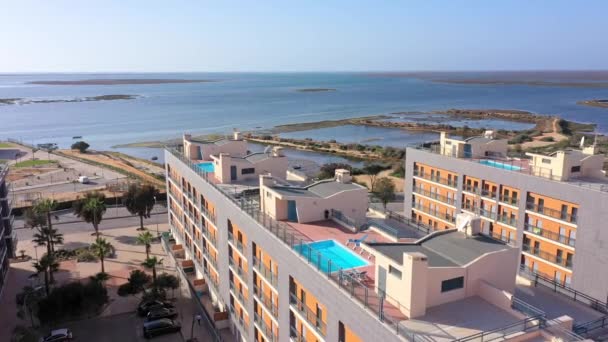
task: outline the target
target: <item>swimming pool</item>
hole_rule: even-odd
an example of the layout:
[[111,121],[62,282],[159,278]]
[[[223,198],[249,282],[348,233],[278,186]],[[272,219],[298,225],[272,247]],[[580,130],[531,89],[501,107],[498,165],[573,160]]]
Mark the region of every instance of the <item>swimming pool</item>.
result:
[[213,162],[204,162],[197,164],[198,165],[196,166],[204,172],[209,172],[207,173],[214,172],[214,166]]
[[[294,248],[298,253],[310,259],[311,263],[316,267],[321,269],[325,273],[338,271],[340,269],[344,270],[363,266],[370,265],[367,261],[351,251],[334,240],[324,240],[311,243],[296,245]],[[331,260],[331,271],[329,268],[328,260]]]
[[499,162],[498,162],[491,160],[480,160],[479,163],[489,166],[508,170],[513,171],[520,171],[521,167],[516,166]]

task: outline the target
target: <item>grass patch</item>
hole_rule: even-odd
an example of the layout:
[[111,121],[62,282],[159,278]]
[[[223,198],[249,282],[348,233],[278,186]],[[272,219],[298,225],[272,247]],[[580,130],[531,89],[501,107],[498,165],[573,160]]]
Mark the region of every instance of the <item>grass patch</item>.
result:
[[15,146],[13,144],[4,142],[0,142],[0,148],[11,148]]
[[19,162],[15,164],[14,165],[15,168],[19,168],[32,167],[50,164],[55,164],[58,162],[54,160],[27,160],[25,161]]

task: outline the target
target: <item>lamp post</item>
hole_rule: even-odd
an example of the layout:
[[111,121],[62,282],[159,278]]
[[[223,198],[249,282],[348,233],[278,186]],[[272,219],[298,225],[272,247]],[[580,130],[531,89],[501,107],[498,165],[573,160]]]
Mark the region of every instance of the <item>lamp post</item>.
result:
[[193,334],[195,319],[198,324],[200,327],[200,322],[202,318],[203,317],[199,314],[195,314],[197,315],[193,315],[191,329],[191,336],[189,340],[189,342],[194,342],[199,341],[193,337]]

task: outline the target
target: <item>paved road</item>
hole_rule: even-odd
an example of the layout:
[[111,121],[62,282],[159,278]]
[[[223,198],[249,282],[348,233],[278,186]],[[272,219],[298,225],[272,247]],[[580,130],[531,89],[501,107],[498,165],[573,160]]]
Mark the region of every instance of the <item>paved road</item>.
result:
[[[71,210],[57,211],[53,218],[53,225],[64,235],[89,231],[93,232],[92,224],[82,221],[74,215]],[[137,226],[140,224],[139,216],[133,216],[122,206],[117,208],[108,208],[100,225],[100,230],[104,230],[117,228]],[[157,224],[167,223],[168,219],[165,208],[161,206],[156,206],[151,217],[144,220],[144,225],[154,232]],[[24,224],[23,219],[21,218],[15,220],[14,226],[16,229],[18,239],[22,241],[32,239],[32,236],[35,231],[28,228],[23,228]]]
[[[64,324],[61,326],[72,330],[74,337],[73,341],[77,342],[81,341],[92,342],[108,342],[131,341],[147,341],[143,336],[142,328],[144,319],[139,317],[134,313],[127,313],[108,317],[96,318]],[[152,341],[159,342],[183,342],[182,334],[176,333],[155,337]],[[188,327],[182,327],[182,333],[188,330]]]
[[66,182],[51,185],[47,185],[41,186],[42,185],[30,186],[21,188],[12,190],[12,191],[16,196],[21,194],[28,193],[37,192],[37,190],[42,191],[46,193],[59,193],[76,192],[92,190],[98,188],[104,188],[106,184],[117,182],[113,179],[108,179],[100,178],[92,180],[87,184]]

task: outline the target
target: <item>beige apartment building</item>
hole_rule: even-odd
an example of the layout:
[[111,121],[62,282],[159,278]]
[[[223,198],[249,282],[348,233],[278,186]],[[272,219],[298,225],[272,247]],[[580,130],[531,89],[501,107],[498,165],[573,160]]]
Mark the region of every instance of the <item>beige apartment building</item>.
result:
[[[178,262],[214,331],[217,340],[260,341],[336,341],[340,342],[430,340],[472,340],[491,336],[516,334],[518,341],[548,336],[543,312],[513,296],[520,249],[484,233],[481,218],[465,213],[458,214],[458,227],[429,233],[433,228],[413,224],[407,219],[397,220],[369,210],[367,189],[353,182],[348,170],[337,170],[334,179],[305,182],[288,181],[281,155],[269,149],[265,153],[275,166],[264,166],[265,170],[279,170],[274,173],[260,170],[257,179],[226,179],[217,170],[224,167],[215,163],[222,154],[243,158],[248,155],[238,136],[222,142],[194,142],[185,135],[183,152],[168,149],[165,154],[169,215],[171,234],[163,239],[164,246]],[[566,318],[557,325],[569,330],[573,320]]]
[[538,274],[603,301],[608,297],[608,231],[605,227],[608,220],[608,180],[603,170],[604,156],[597,154],[594,146],[560,151],[547,155],[528,153],[525,158],[511,158],[507,156],[507,140],[495,139],[493,132],[489,131],[483,136],[466,139],[452,139],[442,132],[439,144],[426,148],[408,148],[406,153],[405,211],[413,220],[431,226],[435,230],[458,228],[456,216],[462,212],[482,219],[482,232],[517,247],[520,251],[521,270]]

